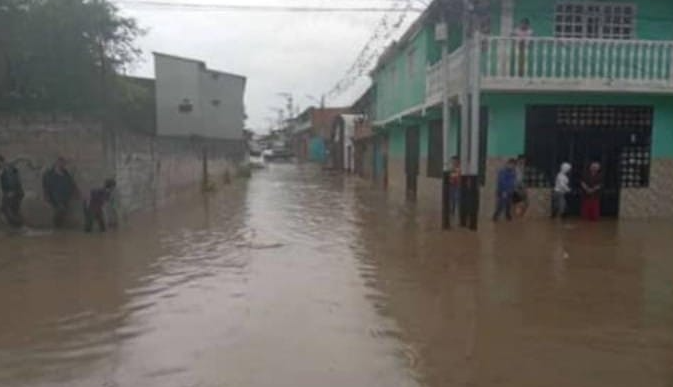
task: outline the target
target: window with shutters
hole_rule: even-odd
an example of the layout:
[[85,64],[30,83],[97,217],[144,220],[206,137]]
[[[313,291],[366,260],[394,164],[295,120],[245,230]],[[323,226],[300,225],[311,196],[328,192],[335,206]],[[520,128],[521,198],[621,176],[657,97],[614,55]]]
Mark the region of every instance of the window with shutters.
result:
[[562,2],[556,4],[555,13],[555,36],[561,38],[584,38],[617,39],[625,40],[630,39],[635,39],[636,8],[634,4],[626,3]]

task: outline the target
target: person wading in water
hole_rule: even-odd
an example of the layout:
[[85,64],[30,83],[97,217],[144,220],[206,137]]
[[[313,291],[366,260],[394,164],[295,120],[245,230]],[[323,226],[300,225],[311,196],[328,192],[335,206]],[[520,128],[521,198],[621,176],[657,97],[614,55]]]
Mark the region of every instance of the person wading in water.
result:
[[600,217],[601,205],[600,199],[603,186],[603,178],[601,172],[601,165],[597,162],[593,162],[583,177],[581,182],[582,194],[582,206],[581,213],[583,219],[594,222],[599,220]]
[[566,195],[571,192],[569,174],[572,169],[572,165],[569,163],[562,163],[560,171],[557,175],[552,196],[552,218],[564,218],[566,214],[567,204]]
[[85,228],[85,232],[89,232],[93,231],[94,222],[97,223],[101,232],[106,232],[107,226],[104,211],[104,206],[109,200],[116,186],[116,182],[112,179],[105,180],[104,187],[91,190],[88,200],[85,201],[84,206]]
[[53,209],[53,223],[55,228],[59,228],[63,227],[69,210],[71,201],[79,194],[77,186],[74,179],[71,174],[66,168],[66,162],[64,158],[59,157],[52,168],[51,168],[43,175],[43,188],[45,199]]
[[0,154],[0,179],[2,194],[2,198],[1,211],[10,226],[18,228],[23,227],[23,219],[21,215],[21,203],[24,196],[24,192],[20,176],[17,168],[5,161],[4,157]]

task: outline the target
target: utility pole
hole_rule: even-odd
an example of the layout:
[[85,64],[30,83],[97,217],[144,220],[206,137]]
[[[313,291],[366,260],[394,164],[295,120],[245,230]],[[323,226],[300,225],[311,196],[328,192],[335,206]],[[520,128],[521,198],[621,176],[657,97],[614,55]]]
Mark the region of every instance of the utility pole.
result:
[[474,15],[474,7],[471,0],[463,0],[463,31],[465,50],[465,85],[461,97],[461,163],[466,173],[462,176],[461,209],[461,225],[475,231],[478,227],[480,186],[479,178],[480,156],[480,115],[481,109],[479,64],[480,60],[480,33]]
[[443,93],[442,100],[443,104],[442,123],[442,138],[443,160],[442,187],[442,227],[445,231],[451,228],[451,206],[452,202],[451,193],[451,168],[448,141],[449,143],[451,119],[450,117],[451,109],[449,98],[450,97],[449,82],[450,72],[448,64],[448,25],[449,21],[448,16],[448,4],[442,3],[444,6],[442,10],[442,26],[435,31],[437,40],[441,42],[442,46],[442,75]]

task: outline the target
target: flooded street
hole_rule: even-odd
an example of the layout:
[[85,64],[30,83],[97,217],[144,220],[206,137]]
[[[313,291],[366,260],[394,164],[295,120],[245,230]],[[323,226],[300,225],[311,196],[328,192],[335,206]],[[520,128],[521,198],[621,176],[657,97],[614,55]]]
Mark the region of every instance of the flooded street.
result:
[[0,236],[0,386],[117,387],[276,387],[351,386],[355,387],[448,386],[550,387],[555,386],[608,387],[673,387],[673,243],[670,223],[552,224],[541,220],[494,225],[485,223],[478,234],[460,230],[448,233],[437,230],[438,220],[416,214],[413,207],[400,207],[362,180],[327,175],[310,167],[278,165],[205,198],[176,205],[159,213],[140,217],[122,231],[105,235],[70,232],[30,237]]

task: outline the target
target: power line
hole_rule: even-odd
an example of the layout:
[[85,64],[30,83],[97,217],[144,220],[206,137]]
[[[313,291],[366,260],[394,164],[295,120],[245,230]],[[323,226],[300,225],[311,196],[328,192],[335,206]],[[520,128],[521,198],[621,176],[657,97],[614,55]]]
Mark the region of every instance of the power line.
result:
[[393,12],[422,12],[422,8],[416,8],[412,7],[403,10],[395,7],[330,7],[308,6],[283,6],[261,5],[221,4],[188,3],[182,2],[150,1],[122,0],[115,0],[120,5],[147,8],[155,10],[174,10],[197,11],[232,12],[284,12],[307,13],[370,13]]
[[412,0],[406,0],[406,5],[402,8],[395,8],[395,12],[401,13],[396,20],[391,20],[392,13],[387,13],[381,20],[375,29],[372,35],[362,48],[355,60],[343,76],[327,94],[331,98],[337,98],[355,85],[357,81],[369,71],[388,45],[396,31],[400,29],[407,17],[409,12],[414,9]]

